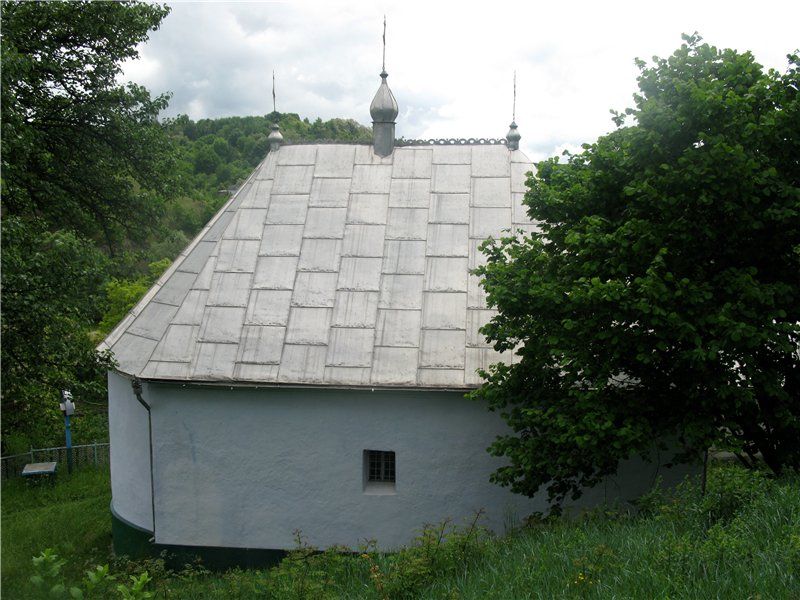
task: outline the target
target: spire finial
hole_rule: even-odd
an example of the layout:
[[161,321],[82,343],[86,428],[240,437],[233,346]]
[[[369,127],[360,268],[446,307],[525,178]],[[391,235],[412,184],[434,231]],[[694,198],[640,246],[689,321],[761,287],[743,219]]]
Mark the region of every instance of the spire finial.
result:
[[516,70],[514,70],[513,77],[513,93],[512,116],[512,121],[516,122],[515,121],[516,98]]
[[382,68],[382,72],[386,73],[385,72],[385,65],[386,43],[386,15],[384,15],[383,28],[383,49]]
[[[271,127],[271,131],[267,138],[269,145],[270,152],[277,151],[283,142],[283,137],[279,129],[279,125],[276,121]],[[275,78],[275,71],[273,68],[272,77],[272,86],[273,108],[273,116],[277,117],[276,101]]]
[[512,122],[509,131],[506,136],[508,150],[519,150],[519,143],[521,136],[517,129],[516,118],[516,70],[514,70],[513,79],[513,93],[512,116]]
[[387,74],[385,68],[386,38],[386,18],[384,14],[383,31],[383,56],[380,86],[370,106],[370,113],[373,123],[373,147],[376,154],[383,157],[391,154],[394,148],[395,120],[398,115],[398,105],[387,83]]

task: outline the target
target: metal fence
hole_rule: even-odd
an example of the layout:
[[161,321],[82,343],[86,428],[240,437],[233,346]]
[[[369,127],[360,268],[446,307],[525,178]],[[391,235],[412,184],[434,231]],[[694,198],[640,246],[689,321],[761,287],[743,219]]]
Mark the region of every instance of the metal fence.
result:
[[[53,448],[31,449],[27,453],[0,457],[1,470],[0,476],[4,479],[19,476],[25,465],[29,463],[44,462],[58,462],[58,471],[67,471],[67,447],[53,447]],[[73,446],[73,465],[75,469],[89,466],[97,468],[107,468],[109,464],[109,443],[96,443],[90,444]]]

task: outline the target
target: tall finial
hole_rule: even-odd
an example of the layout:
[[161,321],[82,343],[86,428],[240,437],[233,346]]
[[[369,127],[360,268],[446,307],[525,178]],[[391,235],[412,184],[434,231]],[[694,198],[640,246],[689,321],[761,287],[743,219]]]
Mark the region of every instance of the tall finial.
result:
[[275,80],[275,72],[273,68],[272,77],[272,86],[273,108],[273,112],[277,112],[276,107],[276,101]]
[[[277,151],[283,142],[283,137],[280,132],[278,123],[276,122],[271,127],[271,131],[267,138],[269,145],[270,152]],[[273,68],[272,77],[272,86],[273,108],[273,113],[277,118],[276,101],[275,78],[275,72]]]
[[513,81],[513,93],[512,116],[512,122],[509,131],[506,136],[508,150],[518,150],[521,137],[520,133],[517,130],[517,125],[515,121],[516,103],[516,70],[514,70]]
[[398,105],[387,83],[387,75],[385,67],[386,33],[386,18],[384,14],[383,45],[383,63],[380,75],[382,82],[370,106],[370,112],[373,123],[373,147],[376,154],[383,157],[391,154],[394,147],[395,121],[398,115]]
[[386,43],[386,17],[384,14],[383,29],[383,51],[382,68],[382,72],[385,72],[385,65]]
[[512,121],[515,121],[516,96],[516,70],[514,70],[513,79],[513,94],[512,117]]

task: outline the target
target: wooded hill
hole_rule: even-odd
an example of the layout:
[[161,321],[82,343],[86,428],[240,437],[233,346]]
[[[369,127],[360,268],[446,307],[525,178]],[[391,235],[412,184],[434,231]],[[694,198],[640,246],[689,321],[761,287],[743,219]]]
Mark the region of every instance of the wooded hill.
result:
[[143,86],[120,83],[122,62],[138,58],[138,49],[171,11],[167,5],[136,3],[60,2],[37,3],[8,1],[0,5],[3,30],[0,100],[2,131],[2,453],[24,452],[31,446],[58,444],[63,441],[63,426],[58,407],[60,389],[72,389],[80,415],[74,422],[74,441],[79,443],[106,438],[106,371],[113,366],[113,357],[96,353],[96,345],[126,313],[266,154],[271,124],[278,123],[286,140],[368,140],[370,131],[352,120],[308,121],[293,113],[194,121],[185,116],[160,120],[169,102],[169,93],[153,97]]
[[231,117],[193,121],[185,115],[165,121],[164,129],[172,143],[172,149],[175,154],[174,191],[166,203],[158,231],[139,247],[131,248],[106,284],[106,305],[97,331],[105,335],[116,325],[223,204],[227,201],[268,152],[267,138],[272,124],[278,123],[286,141],[334,140],[341,141],[368,141],[372,137],[369,129],[352,120],[332,119],[327,121],[302,119],[296,114],[274,112],[265,116]]
[[162,149],[171,165],[168,182],[157,204],[150,232],[144,237],[125,236],[108,244],[100,229],[81,232],[53,220],[48,223],[35,212],[3,207],[3,454],[25,451],[30,446],[60,444],[63,433],[57,403],[60,386],[74,389],[82,419],[75,419],[74,432],[77,443],[106,438],[105,361],[94,363],[92,347],[119,322],[213,215],[225,203],[268,152],[267,136],[273,123],[278,123],[286,140],[369,141],[370,130],[352,120],[338,119],[309,121],[294,113],[271,113],[265,116],[231,117],[194,121],[183,115],[159,125],[167,142]]
[[[57,408],[59,385],[74,388],[82,417],[73,422],[77,443],[106,438],[106,423],[104,363],[93,365],[91,348],[120,321],[214,214],[225,203],[268,152],[267,136],[273,123],[278,123],[286,140],[303,141],[330,139],[340,141],[369,141],[371,130],[350,119],[310,120],[293,113],[271,113],[265,116],[231,117],[193,121],[184,115],[164,121],[161,127],[169,143],[165,148],[171,160],[170,180],[149,234],[141,239],[129,238],[108,246],[99,232],[85,237],[64,224],[44,223],[31,214],[17,214],[3,206],[3,301],[3,454],[26,451],[28,447],[62,443],[62,426]],[[37,361],[36,357],[49,356],[47,361]]]

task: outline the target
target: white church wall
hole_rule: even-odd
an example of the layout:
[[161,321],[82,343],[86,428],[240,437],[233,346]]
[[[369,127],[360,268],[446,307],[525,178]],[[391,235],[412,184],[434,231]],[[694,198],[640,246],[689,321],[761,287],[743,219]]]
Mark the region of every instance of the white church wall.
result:
[[[502,534],[504,522],[546,508],[543,500],[525,499],[487,481],[499,462],[484,450],[504,427],[500,419],[458,393],[394,391],[358,391],[299,389],[230,389],[151,385],[155,465],[156,542],[163,544],[265,548],[292,548],[295,530],[301,530],[311,544],[324,548],[338,543],[353,547],[366,539],[376,539],[382,549],[408,543],[424,523],[436,523],[445,518],[466,519],[482,508],[487,510],[487,525]],[[364,493],[363,450],[395,451],[397,473],[394,493]]]
[[152,530],[152,503],[150,469],[148,418],[147,411],[137,400],[132,390],[130,379],[109,371],[108,384],[111,485],[114,510],[118,516],[132,524],[148,530]]
[[[205,387],[152,384],[144,392],[152,407],[154,458],[156,543],[166,544],[284,549],[294,547],[294,530],[300,530],[313,545],[324,548],[335,544],[356,547],[366,539],[376,539],[381,548],[390,549],[410,542],[422,525],[451,517],[457,522],[467,520],[479,509],[487,510],[484,524],[499,534],[532,512],[547,510],[544,492],[530,500],[489,482],[489,475],[502,463],[484,450],[506,428],[500,417],[477,403],[464,399],[462,393],[315,389]],[[692,469],[668,470],[636,459],[623,465],[618,474],[584,495],[576,507],[632,499],[650,488],[659,473],[670,483],[676,482]],[[395,451],[397,475],[393,492],[382,489],[364,489],[364,450]]]

